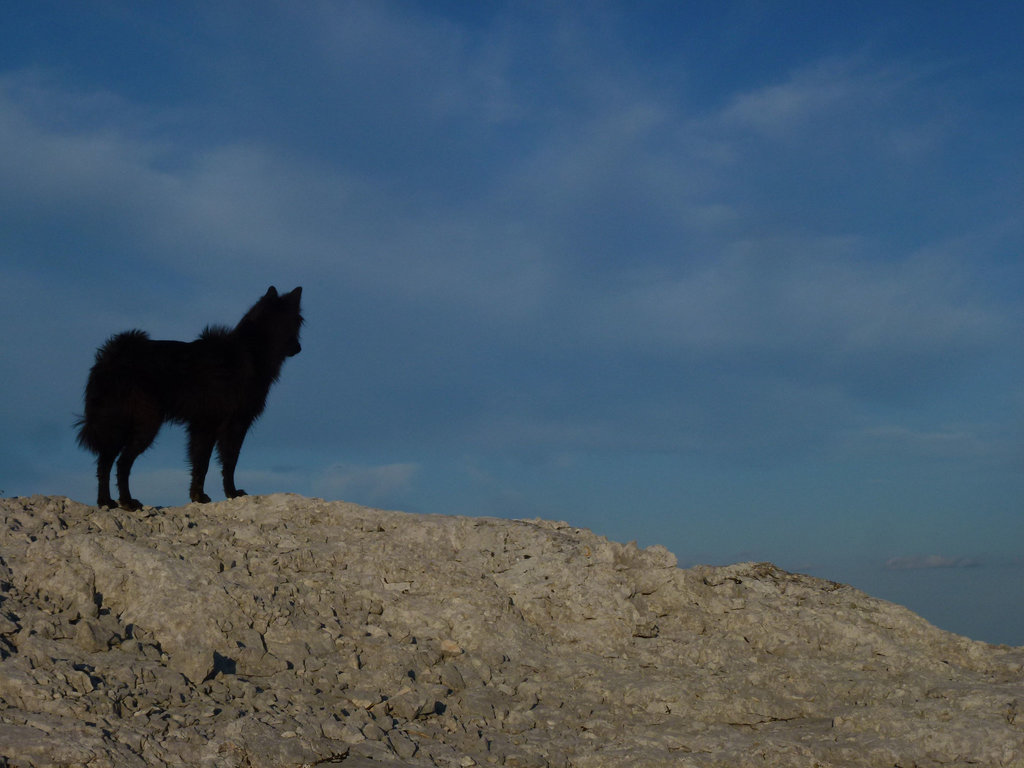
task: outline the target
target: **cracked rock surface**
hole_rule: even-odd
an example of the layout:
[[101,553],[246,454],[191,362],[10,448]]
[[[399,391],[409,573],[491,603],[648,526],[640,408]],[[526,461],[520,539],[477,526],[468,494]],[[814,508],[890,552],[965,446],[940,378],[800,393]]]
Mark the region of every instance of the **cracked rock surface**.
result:
[[753,563],[681,570],[665,548],[617,544],[566,523],[413,515],[286,495],[141,511],[101,510],[59,497],[0,499],[0,766],[111,766],[344,766],[489,766],[598,768],[635,765],[704,768],[870,766],[1024,766],[1024,648],[995,647],[941,631],[909,611],[845,586]]

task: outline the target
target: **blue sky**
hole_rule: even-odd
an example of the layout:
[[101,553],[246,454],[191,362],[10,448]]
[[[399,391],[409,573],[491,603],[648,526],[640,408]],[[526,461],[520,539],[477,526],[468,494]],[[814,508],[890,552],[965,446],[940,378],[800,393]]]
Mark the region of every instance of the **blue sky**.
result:
[[[0,486],[6,495],[59,494],[94,500],[93,458],[76,446],[72,425],[95,348],[112,333],[139,326],[158,338],[192,339],[209,323],[233,324],[269,285],[304,288],[303,353],[290,361],[241,453],[238,483],[252,493],[286,491],[419,512],[564,519],[613,538],[669,546],[683,565],[756,559],[842,581],[909,606],[945,628],[994,642],[1024,644],[1024,142],[1024,7],[1017,3],[539,2],[68,3],[41,1],[0,5],[0,387]],[[135,467],[132,490],[147,504],[174,505],[188,501],[183,432],[168,426]],[[217,470],[206,485],[219,498]]]

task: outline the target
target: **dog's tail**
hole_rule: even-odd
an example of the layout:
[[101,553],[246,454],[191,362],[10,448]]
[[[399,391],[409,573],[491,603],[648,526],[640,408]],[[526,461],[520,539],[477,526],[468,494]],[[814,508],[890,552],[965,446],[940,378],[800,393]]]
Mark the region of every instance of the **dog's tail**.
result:
[[77,442],[79,446],[95,454],[99,454],[101,449],[95,424],[90,422],[86,416],[81,416],[74,421],[74,426],[78,429]]
[[98,452],[94,446],[93,436],[90,430],[86,428],[87,422],[85,416],[77,414],[73,425],[78,430],[77,438],[77,442],[79,446],[94,453]]

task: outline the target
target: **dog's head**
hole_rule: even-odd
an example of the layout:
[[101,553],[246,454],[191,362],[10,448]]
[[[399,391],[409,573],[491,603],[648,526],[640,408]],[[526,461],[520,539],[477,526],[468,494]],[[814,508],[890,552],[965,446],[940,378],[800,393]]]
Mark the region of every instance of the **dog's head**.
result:
[[265,345],[272,357],[281,360],[298,354],[302,349],[299,341],[300,329],[304,322],[302,317],[300,304],[302,288],[298,287],[286,294],[279,295],[275,287],[271,286],[263,297],[249,311],[239,324],[238,329],[257,336],[260,342]]

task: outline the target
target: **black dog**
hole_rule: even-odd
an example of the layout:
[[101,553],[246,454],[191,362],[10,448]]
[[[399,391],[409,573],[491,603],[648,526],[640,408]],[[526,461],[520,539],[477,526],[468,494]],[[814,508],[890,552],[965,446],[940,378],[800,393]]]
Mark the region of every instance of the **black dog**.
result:
[[[229,499],[246,493],[235,487],[234,472],[243,440],[252,423],[263,412],[270,386],[277,380],[285,358],[300,353],[299,333],[303,320],[300,313],[301,286],[282,296],[272,287],[245,315],[235,328],[207,327],[195,342],[151,340],[144,331],[134,330],[112,336],[98,351],[85,390],[85,415],[79,422],[79,444],[97,455],[98,506],[138,510],[143,505],[129,493],[129,476],[134,460],[151,445],[165,420],[187,426],[191,469],[190,499],[195,502],[210,502],[203,489],[212,451],[216,444],[222,468],[224,493]],[[116,458],[119,499],[115,504],[110,495],[110,472]]]

